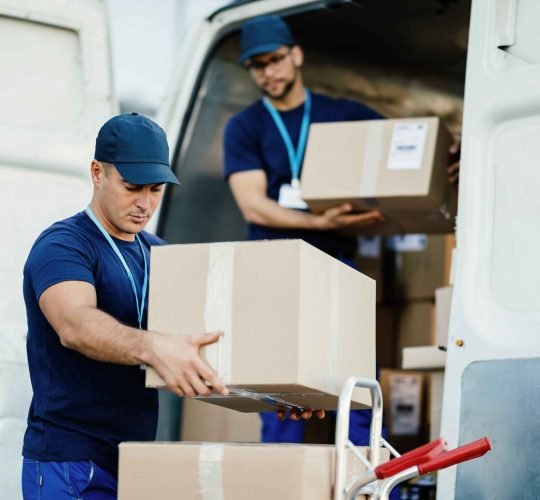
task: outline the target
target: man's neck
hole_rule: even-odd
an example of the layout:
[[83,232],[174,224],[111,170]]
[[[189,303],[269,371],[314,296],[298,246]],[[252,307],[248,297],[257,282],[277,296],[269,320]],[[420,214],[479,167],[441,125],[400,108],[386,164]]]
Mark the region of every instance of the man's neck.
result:
[[298,107],[305,102],[305,92],[303,83],[301,78],[297,78],[293,86],[289,92],[283,97],[278,99],[274,99],[269,96],[270,103],[279,111],[288,111]]
[[135,241],[135,235],[126,233],[119,230],[112,224],[108,220],[104,214],[96,200],[92,199],[90,206],[91,209],[97,219],[110,236],[114,237],[114,238],[126,241]]

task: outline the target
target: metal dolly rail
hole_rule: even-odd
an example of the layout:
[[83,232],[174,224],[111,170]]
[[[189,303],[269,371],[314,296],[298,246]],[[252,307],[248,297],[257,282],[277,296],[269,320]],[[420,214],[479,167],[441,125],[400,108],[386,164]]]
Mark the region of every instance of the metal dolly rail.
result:
[[[388,500],[391,490],[399,483],[416,476],[448,467],[469,460],[483,456],[491,447],[489,440],[485,437],[447,452],[447,441],[442,437],[432,442],[401,455],[382,437],[382,423],[383,409],[381,388],[376,380],[359,377],[350,377],[346,382],[340,394],[338,406],[335,442],[336,450],[335,483],[333,500],[355,500],[360,493],[372,499]],[[370,429],[369,460],[359,453],[353,443],[348,439],[349,425],[349,415],[352,393],[355,387],[366,388],[370,390],[372,402],[372,417]],[[366,466],[367,471],[346,484],[347,456],[347,447],[351,450],[354,456]],[[397,458],[380,465],[380,451],[382,445]]]

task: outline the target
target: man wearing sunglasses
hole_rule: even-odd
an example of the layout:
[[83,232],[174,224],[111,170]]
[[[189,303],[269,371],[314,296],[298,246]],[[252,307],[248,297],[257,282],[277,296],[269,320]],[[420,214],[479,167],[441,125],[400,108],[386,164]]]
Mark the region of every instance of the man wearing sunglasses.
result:
[[[356,238],[342,235],[335,230],[351,226],[374,224],[383,219],[377,210],[361,214],[351,213],[352,207],[346,204],[332,208],[321,214],[310,213],[300,197],[299,182],[302,162],[310,123],[378,119],[382,117],[371,109],[359,103],[344,99],[334,99],[314,93],[304,87],[302,75],[303,51],[295,41],[283,20],[276,16],[263,16],[246,22],[242,27],[241,39],[242,51],[240,61],[264,96],[231,119],[227,125],[224,140],[225,174],[237,203],[248,225],[248,238],[252,240],[267,239],[300,238],[350,265],[357,249]],[[280,421],[272,414],[262,414],[263,422],[262,440],[268,442],[303,442],[304,426],[300,418]],[[351,439],[357,444],[366,444],[368,440],[370,415],[365,411],[351,413]]]

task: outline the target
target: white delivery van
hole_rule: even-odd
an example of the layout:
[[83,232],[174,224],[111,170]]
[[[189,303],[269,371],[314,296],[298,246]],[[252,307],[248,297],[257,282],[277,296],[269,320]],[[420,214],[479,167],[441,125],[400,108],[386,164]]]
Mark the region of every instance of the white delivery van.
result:
[[[171,243],[244,239],[246,227],[222,177],[221,138],[227,119],[259,96],[247,73],[238,65],[240,24],[246,19],[271,12],[284,16],[306,51],[305,78],[308,87],[327,94],[358,99],[390,117],[439,115],[455,135],[463,138],[454,280],[444,395],[442,433],[453,447],[488,434],[494,451],[477,461],[439,473],[438,498],[537,498],[540,486],[540,434],[536,423],[540,418],[540,274],[537,263],[540,248],[538,230],[540,170],[536,168],[540,118],[540,32],[537,28],[540,6],[537,0],[263,0],[234,2],[209,16],[192,29],[182,45],[167,96],[157,118],[168,134],[173,166],[184,185],[168,192],[152,228]],[[61,2],[57,1],[27,2],[0,1],[0,38],[29,48],[16,58],[2,46],[0,57],[11,83],[1,80],[4,113],[0,117],[0,187],[3,212],[9,214],[1,261],[3,279],[0,300],[0,438],[3,466],[0,484],[11,487],[9,499],[17,496],[20,445],[28,394],[24,349],[25,321],[21,290],[21,268],[32,240],[47,223],[81,208],[88,198],[87,164],[97,126],[116,109],[111,94],[103,5],[97,1]],[[48,13],[35,14],[36,5]],[[13,391],[15,378],[22,381]]]

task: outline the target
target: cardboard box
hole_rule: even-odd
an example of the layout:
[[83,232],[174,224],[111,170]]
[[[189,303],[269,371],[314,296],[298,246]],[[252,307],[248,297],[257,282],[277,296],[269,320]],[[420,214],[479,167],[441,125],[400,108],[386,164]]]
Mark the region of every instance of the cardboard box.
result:
[[359,234],[446,233],[453,231],[457,205],[457,190],[448,181],[446,172],[452,136],[438,117],[411,118],[311,124],[302,170],[301,183],[302,196],[313,212],[320,212],[343,203],[351,203],[355,209],[362,211],[377,208],[385,215],[387,223],[357,230]]
[[429,388],[428,393],[428,420],[430,432],[430,441],[437,439],[440,435],[441,429],[442,409],[444,382],[444,370],[440,370],[429,373],[428,380],[428,384]]
[[444,370],[446,362],[446,351],[441,350],[438,346],[429,345],[427,346],[405,347],[402,352],[402,368],[409,370]]
[[420,372],[380,369],[380,383],[383,396],[384,420],[388,430],[388,440],[401,454],[425,443],[427,439],[427,427],[425,415],[425,374]]
[[449,286],[449,287],[438,288],[435,292],[435,344],[438,346],[447,346],[451,304],[453,291],[453,287]]
[[435,289],[445,285],[448,281],[448,270],[445,266],[451,252],[448,240],[453,240],[453,235],[449,236],[432,235],[425,238],[425,247],[416,251],[410,251],[396,252],[395,288],[394,295],[399,300],[419,300],[434,299]]
[[[319,445],[269,444],[161,443],[121,443],[120,447],[118,500],[147,500],[154,497],[163,500],[201,500],[212,499],[235,500],[250,500],[255,498],[259,500],[292,499],[327,500],[331,499],[334,474],[335,447]],[[350,467],[346,476],[346,483],[364,471],[365,467],[349,451],[347,462]],[[388,461],[388,453],[381,449],[381,458]],[[367,448],[357,448],[361,453],[366,454]]]
[[261,435],[261,421],[258,413],[246,413],[234,411],[215,405],[209,405],[191,398],[183,398],[182,405],[182,413],[180,429],[180,441],[230,442],[259,442]]
[[401,306],[398,310],[398,328],[397,341],[395,346],[396,350],[396,358],[397,366],[402,367],[403,351],[404,348],[430,345],[434,345],[434,306],[432,301],[419,301],[407,303]]
[[[152,248],[148,329],[174,335],[220,330],[226,332],[219,342],[205,349],[206,359],[233,393],[229,396],[214,395],[197,399],[246,412],[271,411],[284,402],[303,407],[329,410],[336,409],[339,392],[349,375],[375,378],[375,285],[374,281],[301,240],[276,240],[254,242],[174,245]],[[369,391],[355,388],[353,408],[361,408],[371,405]],[[147,386],[158,387],[164,384],[150,367],[146,374]]]

